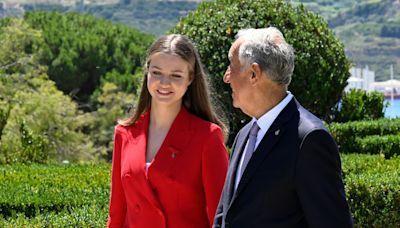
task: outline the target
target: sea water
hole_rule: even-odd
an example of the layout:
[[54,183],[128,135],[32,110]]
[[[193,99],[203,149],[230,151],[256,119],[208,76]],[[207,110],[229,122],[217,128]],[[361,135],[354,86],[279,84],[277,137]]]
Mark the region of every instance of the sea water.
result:
[[400,99],[393,99],[393,101],[390,99],[385,99],[385,101],[389,103],[389,106],[386,108],[385,113],[385,117],[388,118],[393,118],[400,117]]

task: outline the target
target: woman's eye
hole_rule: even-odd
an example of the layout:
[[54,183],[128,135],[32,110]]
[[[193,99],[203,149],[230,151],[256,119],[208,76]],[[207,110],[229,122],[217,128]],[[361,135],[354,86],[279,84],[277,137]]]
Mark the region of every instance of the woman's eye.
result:
[[151,73],[154,75],[161,75],[161,72],[157,71],[152,71]]
[[174,74],[173,76],[172,74],[172,77],[177,78],[181,78],[181,76],[179,75]]

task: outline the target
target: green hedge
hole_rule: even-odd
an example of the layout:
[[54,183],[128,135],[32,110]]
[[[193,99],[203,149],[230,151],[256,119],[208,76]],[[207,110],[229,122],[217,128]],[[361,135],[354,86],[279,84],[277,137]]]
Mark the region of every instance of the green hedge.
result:
[[394,172],[389,172],[370,174],[364,173],[357,175],[348,175],[346,181],[346,193],[351,209],[357,227],[397,227],[400,223],[400,174],[399,170]]
[[[0,227],[104,227],[106,223],[109,199],[110,177],[111,164],[98,164],[96,165],[27,165],[0,166]],[[390,159],[386,159],[380,155],[342,154],[342,164],[346,193],[355,222],[355,227],[395,227],[396,224],[400,224],[400,171],[400,157],[395,156]]]
[[24,165],[4,166],[0,166],[0,211],[2,216],[6,218],[21,213],[29,218],[43,213],[73,211],[84,206],[90,206],[107,207],[109,200],[110,166],[107,164],[98,164],[96,165],[50,165],[48,166],[42,165],[22,166]]
[[355,121],[343,123],[332,123],[328,125],[329,130],[335,139],[340,149],[341,153],[363,153],[359,146],[356,142],[356,138],[364,138],[367,136],[376,135],[381,136],[385,135],[398,134],[400,131],[400,118],[396,119],[381,119],[370,121]]
[[38,213],[35,217],[28,217],[23,213],[18,213],[14,215],[2,220],[0,216],[0,227],[14,228],[15,227],[71,227],[105,227],[107,218],[108,208],[96,205],[92,205],[88,206],[85,205],[80,207],[76,207],[68,210],[66,209],[59,212],[42,212]]
[[356,227],[398,227],[400,220],[400,157],[394,157],[390,159],[386,159],[382,156],[376,155],[348,154],[349,155],[342,155],[342,165],[345,184],[346,196],[351,209]]
[[396,155],[400,155],[400,134],[396,134],[398,135],[381,135],[383,136],[377,135],[367,136],[363,138],[356,138],[354,145],[358,147],[356,150],[366,154],[381,154],[385,156],[387,158],[389,158]]

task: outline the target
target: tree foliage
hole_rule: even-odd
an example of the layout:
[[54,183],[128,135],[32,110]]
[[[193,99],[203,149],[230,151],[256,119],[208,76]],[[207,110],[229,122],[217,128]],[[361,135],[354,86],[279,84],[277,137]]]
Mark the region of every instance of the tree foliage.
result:
[[92,120],[89,126],[90,135],[91,139],[94,143],[97,153],[108,160],[111,160],[112,155],[114,126],[117,124],[117,120],[123,118],[127,112],[129,110],[134,107],[135,97],[133,94],[128,94],[122,91],[114,84],[109,82],[105,82],[99,91],[100,92],[98,96],[96,96],[97,110],[91,113]]
[[183,18],[171,32],[187,34],[196,43],[203,61],[211,76],[212,83],[219,93],[215,95],[225,103],[225,108],[231,115],[231,128],[233,135],[242,126],[246,118],[238,110],[234,110],[231,104],[230,91],[229,86],[223,84],[222,78],[228,64],[227,52],[239,29],[252,27],[257,28],[272,26],[279,28],[284,34],[288,42],[293,45],[296,54],[295,69],[292,82],[289,88],[303,105],[317,115],[325,119],[329,116],[331,109],[339,100],[349,74],[350,64],[344,53],[344,49],[342,44],[328,27],[327,23],[319,16],[309,12],[301,6],[295,8],[283,1],[276,0],[247,1],[243,0],[218,0],[214,2],[202,2],[196,11]]
[[[101,80],[109,80],[119,86],[123,91],[130,92],[135,92],[136,88],[133,84],[133,75],[136,71],[141,69],[142,63],[141,59],[145,56],[145,52],[147,48],[152,42],[153,38],[127,26],[113,24],[104,20],[88,15],[83,15],[76,13],[69,13],[63,14],[55,12],[27,12],[24,17],[26,22],[34,28],[42,31],[44,42],[42,47],[43,51],[40,61],[41,64],[48,66],[48,74],[50,78],[56,82],[57,87],[66,94],[76,95],[76,99],[79,101],[87,102],[91,94],[99,87]],[[117,75],[117,77],[111,77],[110,75]]]
[[40,31],[32,29],[20,19],[12,19],[8,26],[3,27],[0,33],[0,108],[1,120],[0,163],[28,162],[47,162],[51,160],[60,160],[65,159],[76,160],[93,158],[93,149],[87,135],[83,134],[82,130],[86,125],[89,116],[81,113],[77,108],[77,104],[57,89],[54,82],[48,79],[46,68],[38,63],[43,41]]

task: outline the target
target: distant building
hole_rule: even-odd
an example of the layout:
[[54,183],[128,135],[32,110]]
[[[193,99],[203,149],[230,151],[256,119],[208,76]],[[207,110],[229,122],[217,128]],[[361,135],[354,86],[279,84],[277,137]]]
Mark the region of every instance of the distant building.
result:
[[369,69],[367,64],[364,68],[357,68],[353,67],[350,69],[351,77],[347,80],[348,84],[345,88],[345,92],[349,91],[351,89],[361,89],[370,92],[370,91],[374,91],[374,86],[372,85],[375,81],[375,72],[370,70]]

